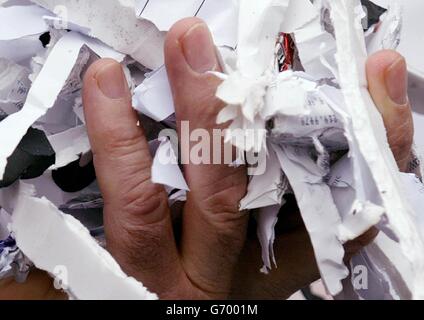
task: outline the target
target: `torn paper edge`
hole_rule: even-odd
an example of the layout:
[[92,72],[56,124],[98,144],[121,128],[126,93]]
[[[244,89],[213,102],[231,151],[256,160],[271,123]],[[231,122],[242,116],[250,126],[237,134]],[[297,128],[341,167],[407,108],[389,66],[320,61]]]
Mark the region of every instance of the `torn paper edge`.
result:
[[[414,288],[412,288],[413,298],[417,299],[424,298],[424,247],[423,242],[411,218],[414,213],[404,197],[397,174],[398,170],[395,159],[389,147],[383,121],[368,92],[365,74],[365,62],[367,57],[362,27],[357,19],[357,10],[361,8],[360,0],[339,0],[327,2],[331,9],[331,15],[334,25],[336,34],[337,50],[336,58],[338,63],[342,90],[344,95],[346,104],[352,116],[352,120],[355,136],[358,141],[360,149],[369,167],[381,195],[390,224],[399,238],[402,250],[413,266],[415,277]],[[396,0],[391,5],[400,5]]]
[[21,183],[17,205],[13,213],[11,228],[18,246],[37,268],[49,272],[54,278],[55,286],[59,285],[75,299],[105,300],[120,299],[131,299],[152,300],[157,299],[156,295],[151,293],[139,282],[133,278],[126,275],[108,252],[101,247],[91,236],[88,230],[76,219],[59,211],[54,205],[45,198],[40,199],[32,196],[34,190],[32,186]]

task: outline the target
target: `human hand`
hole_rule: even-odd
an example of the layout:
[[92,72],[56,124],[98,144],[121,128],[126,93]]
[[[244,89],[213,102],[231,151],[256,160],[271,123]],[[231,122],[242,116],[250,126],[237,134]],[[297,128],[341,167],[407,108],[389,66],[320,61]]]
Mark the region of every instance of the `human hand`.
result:
[[[186,299],[193,298],[284,298],[315,280],[319,277],[309,237],[295,209],[282,215],[278,236],[275,244],[279,268],[264,276],[257,271],[261,263],[260,246],[255,236],[245,241],[247,216],[238,211],[238,203],[246,191],[246,171],[242,168],[236,169],[218,165],[186,166],[185,173],[191,191],[184,209],[182,225],[175,236],[164,189],[150,182],[151,158],[142,129],[135,124],[139,121],[130,105],[130,96],[119,65],[111,60],[101,60],[93,65],[87,73],[84,88],[84,101],[88,129],[93,149],[98,180],[105,200],[105,227],[108,249],[128,274],[134,276],[162,298]],[[176,25],[169,33],[166,44],[166,61],[175,102],[178,122],[188,120],[193,128],[215,129],[216,115],[223,106],[214,96],[219,81],[203,72],[219,68],[208,29],[196,19],[186,19]],[[409,161],[413,131],[411,112],[406,99],[406,68],[404,60],[396,53],[385,51],[371,57],[367,65],[370,91],[384,119],[391,147],[401,170],[405,170]],[[26,298],[17,293],[40,292],[40,283],[31,279],[23,285],[7,283],[12,290],[0,290],[8,298]],[[372,231],[347,246],[347,252],[351,255],[373,239],[376,231]],[[43,291],[45,299],[55,296],[54,289]]]
[[[228,296],[231,287],[232,273],[244,244],[248,215],[238,210],[238,204],[246,192],[247,176],[245,167],[231,168],[227,165],[196,165],[191,163],[185,166],[185,175],[190,191],[183,209],[180,236],[175,236],[166,192],[162,186],[152,183],[151,178],[152,157],[141,125],[137,127],[138,117],[131,105],[131,97],[121,66],[113,60],[104,59],[93,64],[86,73],[83,94],[85,113],[98,181],[105,202],[104,217],[107,247],[126,273],[142,281],[145,286],[165,299],[187,299],[224,298]],[[206,25],[200,19],[186,19],[175,25],[168,33],[165,45],[166,66],[174,99],[178,129],[181,135],[181,121],[188,121],[191,132],[197,128],[206,129],[211,138],[213,129],[218,127],[215,122],[218,112],[225,106],[214,96],[219,79],[205,72],[218,69],[219,65],[211,35]]]
[[[219,290],[224,298],[229,292],[230,296],[242,298],[251,297],[268,298],[271,291],[275,293],[272,297],[285,297],[317,278],[318,274],[310,241],[297,210],[293,207],[293,215],[284,211],[281,224],[290,225],[288,218],[298,222],[290,224],[294,227],[290,232],[286,230],[279,235],[276,246],[280,268],[265,276],[258,272],[258,268],[261,264],[259,243],[255,237],[246,242],[243,252],[238,262],[229,256],[225,258],[225,266],[213,260],[221,252],[228,252],[231,242],[211,241],[207,240],[197,254],[203,256],[217,272],[208,272],[206,283],[216,281],[227,291]],[[201,72],[217,68],[214,46],[206,27],[196,19],[186,19],[176,25],[169,33],[166,46],[167,68],[174,94],[178,123],[183,120],[188,120],[199,128],[214,128],[217,113],[224,106],[213,97],[219,82],[209,76],[188,70],[184,55],[194,54],[196,58],[201,58],[199,67]],[[388,133],[389,142],[401,170],[406,170],[410,159],[413,133],[412,117],[407,97],[407,76],[405,60],[394,52],[385,51],[372,56],[367,65],[370,92],[383,117]],[[185,172],[190,187],[189,200],[194,196],[205,199],[198,191],[206,187],[215,189],[216,175],[227,174],[233,170],[222,166],[201,166],[189,165]],[[201,232],[196,235],[190,235],[191,228],[182,229],[182,239],[189,239],[187,245],[201,241],[204,236],[221,228],[220,232],[226,232],[229,223],[225,222],[214,229],[211,225],[199,226]],[[377,231],[372,229],[361,237],[346,244],[347,259],[375,238]],[[218,200],[231,203],[231,213],[235,214],[238,202],[245,192],[245,181],[237,185],[237,199],[230,193]],[[246,220],[237,224],[231,234],[237,234],[236,250],[230,252],[233,258],[239,256]],[[193,29],[200,29],[194,41],[182,46],[178,40],[186,32],[191,33]],[[183,213],[183,221],[189,216],[194,216],[199,209]],[[237,262],[237,277],[231,278],[231,271]],[[202,185],[196,184],[195,176],[202,177]],[[226,279],[220,282],[217,275],[227,274]],[[165,292],[173,291],[167,280]],[[135,261],[137,268],[143,269],[143,263]],[[176,297],[188,297],[183,293],[179,292]],[[245,171],[236,173],[239,180]],[[150,278],[155,279],[156,269]],[[227,289],[231,282],[231,294]],[[213,257],[208,256],[208,252],[213,252]],[[102,137],[93,140],[93,144]],[[223,192],[221,188],[215,194]],[[186,204],[186,210],[192,206]],[[237,222],[243,221],[237,216]],[[213,173],[206,177],[206,172]],[[116,196],[117,190],[111,196]],[[223,205],[217,202],[219,208]],[[187,237],[184,232],[190,232]],[[202,297],[212,297],[206,294]],[[107,163],[105,171],[109,168]],[[182,261],[187,261],[183,256]],[[142,277],[143,282],[148,284]]]

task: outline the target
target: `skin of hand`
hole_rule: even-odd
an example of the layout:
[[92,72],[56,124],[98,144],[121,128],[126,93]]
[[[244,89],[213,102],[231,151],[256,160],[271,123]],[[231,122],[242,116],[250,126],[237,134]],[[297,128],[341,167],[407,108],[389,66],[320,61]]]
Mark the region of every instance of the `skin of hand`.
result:
[[[83,96],[88,133],[92,147],[99,185],[105,201],[104,216],[107,248],[126,273],[139,280],[162,299],[202,299],[231,298],[282,299],[319,278],[310,240],[296,209],[280,218],[275,245],[278,268],[266,275],[259,273],[258,269],[262,264],[259,243],[255,236],[247,236],[249,215],[238,210],[238,203],[246,193],[247,179],[245,167],[231,168],[225,165],[186,165],[184,169],[186,179],[191,190],[183,209],[181,226],[175,231],[167,201],[167,195],[163,187],[152,183],[150,171],[152,160],[146,139],[136,113],[131,106],[130,92],[121,66],[113,60],[103,59],[93,64],[85,74]],[[181,121],[189,121],[191,130],[203,128],[209,131],[220,127],[215,124],[216,116],[224,106],[214,95],[220,81],[206,71],[220,69],[211,35],[206,25],[198,18],[188,18],[177,23],[168,33],[165,45],[165,61],[174,99],[178,128]],[[407,95],[407,73],[405,60],[394,51],[382,51],[370,57],[367,64],[369,90],[383,117],[390,145],[401,170],[406,170],[410,158],[413,135],[412,115]],[[46,275],[36,270],[25,284],[19,284],[7,279],[0,282],[0,299],[63,298],[63,293],[55,291]],[[375,237],[377,231],[372,230],[346,245],[347,256],[351,256]]]

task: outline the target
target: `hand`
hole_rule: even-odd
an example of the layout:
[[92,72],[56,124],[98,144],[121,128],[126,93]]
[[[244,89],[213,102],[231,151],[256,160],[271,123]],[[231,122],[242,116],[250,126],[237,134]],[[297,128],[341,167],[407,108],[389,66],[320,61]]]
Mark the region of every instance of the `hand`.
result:
[[[142,281],[144,285],[163,299],[187,299],[226,298],[230,291],[234,268],[244,245],[248,215],[238,210],[238,203],[246,193],[247,177],[245,167],[231,168],[226,165],[198,165],[190,164],[185,166],[185,176],[190,189],[183,211],[180,237],[176,237],[174,233],[167,194],[162,186],[151,183],[151,169],[152,161],[147,141],[141,126],[137,126],[138,118],[131,105],[131,96],[121,67],[117,62],[106,59],[92,64],[85,77],[83,98],[88,131],[93,153],[98,182],[105,201],[104,218],[107,247],[126,273]],[[212,138],[212,129],[217,128],[215,120],[218,113],[224,106],[214,95],[219,79],[205,72],[218,69],[219,65],[211,35],[206,25],[200,19],[186,19],[175,25],[168,34],[165,45],[166,66],[174,98],[178,131],[182,121],[188,121],[191,131],[199,128],[206,129]]]
[[[278,236],[275,247],[279,267],[266,276],[257,271],[262,264],[259,243],[254,235],[245,241],[248,217],[237,210],[239,200],[243,197],[246,191],[246,173],[243,168],[235,169],[217,165],[187,166],[184,171],[191,190],[184,208],[181,236],[175,236],[163,187],[151,184],[150,178],[151,158],[142,129],[136,125],[138,120],[130,105],[130,96],[120,66],[111,60],[101,60],[94,64],[87,73],[84,85],[84,103],[89,134],[93,149],[98,180],[105,200],[105,228],[109,250],[125,271],[139,280],[162,298],[186,299],[191,298],[285,298],[292,293],[319,278],[309,238],[295,210],[283,215],[280,225],[284,230]],[[190,18],[179,22],[168,34],[165,50],[167,69],[174,95],[177,122],[188,120],[192,129],[205,128],[210,131],[214,128],[216,115],[223,106],[215,97],[215,91],[219,81],[203,72],[219,68],[209,31],[198,19]],[[387,88],[385,80],[390,78],[389,66],[400,57],[394,52],[382,52],[370,58],[367,66],[371,93],[384,118],[391,146],[401,169],[406,168],[410,154],[413,128],[409,105],[400,99],[406,87],[406,69],[404,59],[399,60],[392,69],[396,76],[396,85],[391,82]],[[355,252],[374,237],[374,231],[348,246]],[[10,284],[25,292],[40,285],[33,280],[22,285]],[[10,291],[0,290],[0,298],[2,293],[10,296]]]

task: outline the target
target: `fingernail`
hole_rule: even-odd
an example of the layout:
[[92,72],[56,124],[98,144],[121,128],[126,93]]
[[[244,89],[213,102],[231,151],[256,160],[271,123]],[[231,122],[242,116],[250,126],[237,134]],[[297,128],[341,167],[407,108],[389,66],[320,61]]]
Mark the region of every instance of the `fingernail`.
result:
[[401,57],[396,60],[386,71],[385,78],[387,91],[392,101],[398,105],[405,105],[408,101],[408,97],[407,93],[408,83],[407,68],[405,59]]
[[95,78],[97,82],[99,88],[105,96],[111,99],[118,99],[122,98],[126,95],[127,91],[127,84],[122,68],[120,64],[116,62],[112,62],[105,65],[96,73]]
[[218,60],[216,54],[216,50],[211,33],[205,23],[197,23],[190,28],[182,37],[180,40],[182,47],[183,53],[187,62],[193,70],[199,73],[203,73],[214,70],[218,64]]

